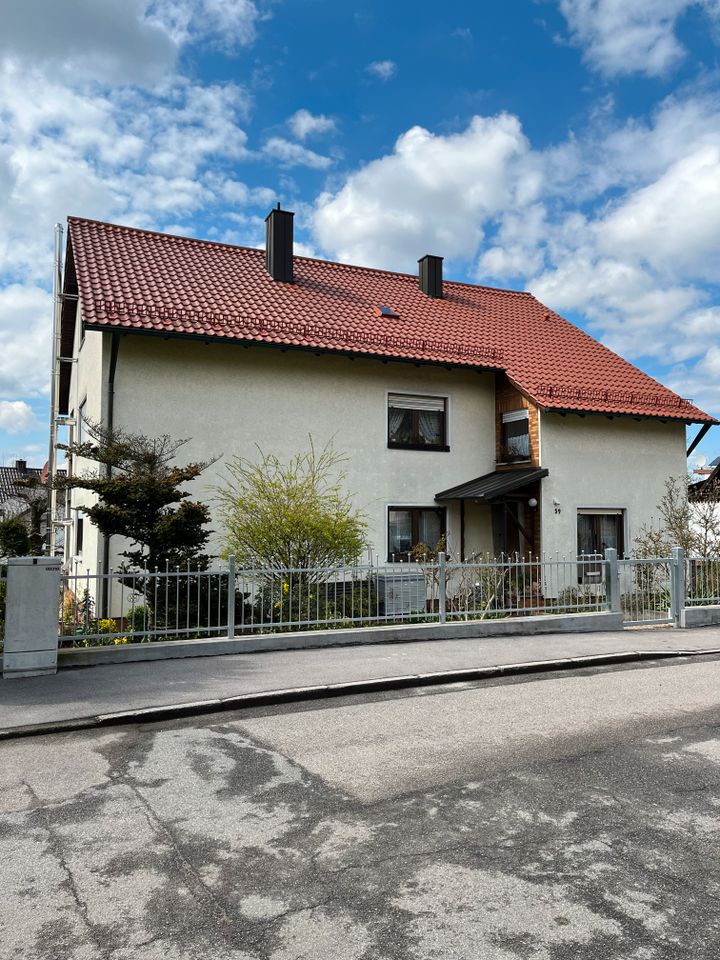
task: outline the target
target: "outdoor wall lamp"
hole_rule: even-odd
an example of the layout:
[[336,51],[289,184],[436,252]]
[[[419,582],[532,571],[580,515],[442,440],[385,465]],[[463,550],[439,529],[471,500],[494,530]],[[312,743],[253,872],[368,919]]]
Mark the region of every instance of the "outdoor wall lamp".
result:
[[533,497],[528,500],[528,506],[529,508],[534,510],[538,506],[538,502],[536,498]]

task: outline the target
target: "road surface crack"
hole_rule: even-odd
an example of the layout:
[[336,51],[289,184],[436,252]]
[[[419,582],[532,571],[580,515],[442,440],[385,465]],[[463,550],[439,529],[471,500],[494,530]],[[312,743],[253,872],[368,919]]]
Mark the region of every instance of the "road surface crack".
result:
[[23,780],[23,784],[27,789],[36,804],[34,811],[42,820],[42,826],[47,835],[50,849],[65,877],[63,884],[68,891],[74,902],[80,919],[87,929],[96,948],[105,960],[111,960],[111,954],[108,948],[104,946],[97,932],[96,927],[89,915],[88,905],[83,899],[78,888],[72,871],[66,860],[62,847],[61,839],[57,835],[50,821],[47,809],[36,792],[28,782]]

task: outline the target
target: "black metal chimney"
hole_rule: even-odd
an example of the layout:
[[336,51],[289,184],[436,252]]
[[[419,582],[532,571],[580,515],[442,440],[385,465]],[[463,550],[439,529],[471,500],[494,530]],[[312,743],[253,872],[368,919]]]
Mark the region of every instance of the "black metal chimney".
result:
[[443,298],[443,283],[442,268],[443,258],[427,254],[418,261],[419,265],[419,281],[420,287],[423,293],[432,298]]
[[293,282],[293,223],[294,213],[281,210],[278,202],[277,208],[272,210],[266,219],[266,269],[274,280],[282,282]]

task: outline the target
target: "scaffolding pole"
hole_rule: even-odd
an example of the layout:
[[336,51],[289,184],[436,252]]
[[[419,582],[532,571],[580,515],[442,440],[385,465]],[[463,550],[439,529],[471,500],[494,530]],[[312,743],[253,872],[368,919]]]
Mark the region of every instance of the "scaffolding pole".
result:
[[59,401],[61,341],[62,273],[62,248],[63,228],[60,223],[56,223],[54,229],[54,259],[52,288],[53,292],[53,320],[50,403],[50,431],[48,461],[47,552],[50,557],[55,557],[56,547],[56,531],[57,493],[55,487],[55,482],[57,471],[57,424]]

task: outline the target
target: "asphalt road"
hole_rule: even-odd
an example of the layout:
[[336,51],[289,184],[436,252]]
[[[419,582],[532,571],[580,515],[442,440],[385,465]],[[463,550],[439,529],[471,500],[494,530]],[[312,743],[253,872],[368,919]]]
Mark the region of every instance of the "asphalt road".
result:
[[720,952],[720,661],[714,660],[575,673],[425,690],[104,731],[91,731],[0,743],[0,958],[4,960],[302,960],[411,960],[570,960],[716,960]]

